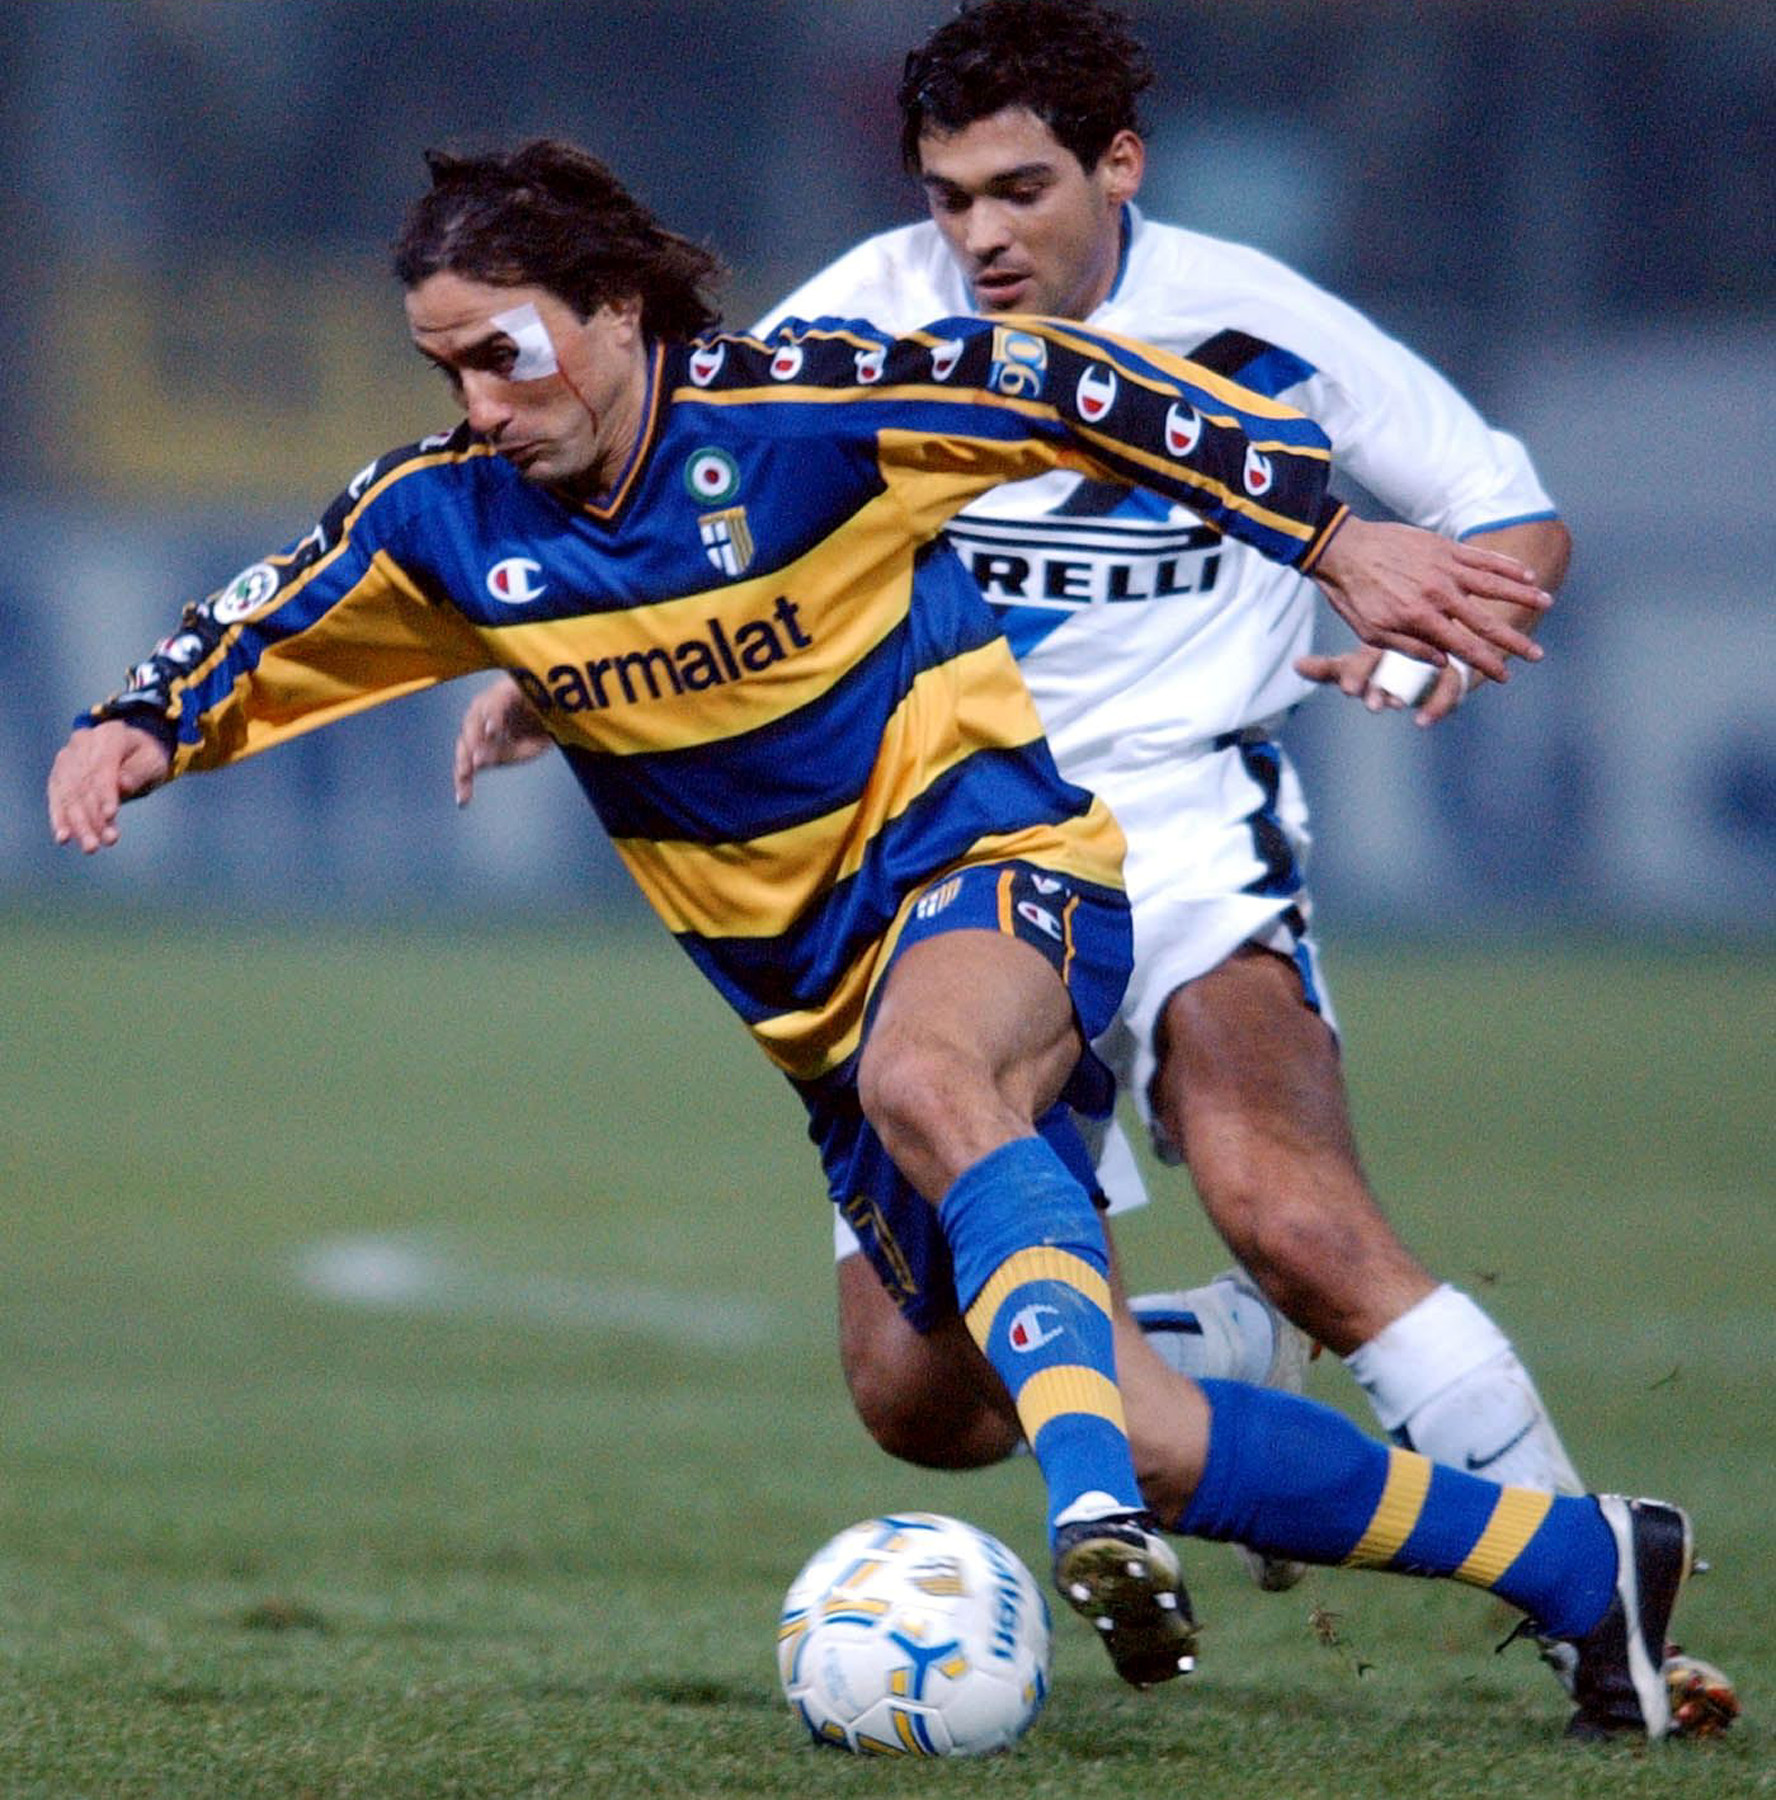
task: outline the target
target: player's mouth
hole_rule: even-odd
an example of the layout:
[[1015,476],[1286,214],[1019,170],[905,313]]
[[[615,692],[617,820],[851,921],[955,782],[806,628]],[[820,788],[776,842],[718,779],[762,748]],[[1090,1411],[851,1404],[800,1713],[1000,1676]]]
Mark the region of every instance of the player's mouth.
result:
[[977,302],[987,310],[1018,310],[1027,299],[1034,286],[1032,274],[1007,270],[991,269],[982,271],[974,277],[972,284]]

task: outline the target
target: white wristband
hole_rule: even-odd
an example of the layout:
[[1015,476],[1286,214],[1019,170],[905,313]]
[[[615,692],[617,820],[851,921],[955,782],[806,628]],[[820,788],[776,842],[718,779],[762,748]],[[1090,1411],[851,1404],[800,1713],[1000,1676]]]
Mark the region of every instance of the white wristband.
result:
[[[1389,649],[1378,661],[1368,684],[1409,707],[1422,703],[1430,693],[1441,671],[1434,666]],[[1472,671],[1466,663],[1452,655],[1448,664],[1457,674],[1462,696],[1466,695],[1471,685]]]

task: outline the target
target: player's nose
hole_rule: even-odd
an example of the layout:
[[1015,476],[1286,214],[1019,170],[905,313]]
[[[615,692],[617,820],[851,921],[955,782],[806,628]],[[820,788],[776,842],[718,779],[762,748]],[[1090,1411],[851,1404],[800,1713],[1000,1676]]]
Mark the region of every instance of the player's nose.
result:
[[466,416],[472,428],[486,437],[495,438],[511,416],[511,406],[500,391],[503,385],[481,371],[466,371],[462,378],[462,398]]
[[1006,210],[988,201],[978,201],[969,209],[964,236],[964,249],[970,257],[981,263],[1005,251],[1011,240]]

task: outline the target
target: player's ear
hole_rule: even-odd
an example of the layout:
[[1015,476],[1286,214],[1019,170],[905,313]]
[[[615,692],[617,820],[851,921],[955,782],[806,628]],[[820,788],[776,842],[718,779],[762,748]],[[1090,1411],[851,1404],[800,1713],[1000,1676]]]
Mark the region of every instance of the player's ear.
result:
[[1120,205],[1132,199],[1140,186],[1144,175],[1145,159],[1144,140],[1133,130],[1125,129],[1118,132],[1104,151],[1096,171],[1107,199],[1114,205]]
[[606,308],[613,316],[615,323],[622,327],[625,336],[640,337],[643,311],[643,302],[639,294],[606,303]]

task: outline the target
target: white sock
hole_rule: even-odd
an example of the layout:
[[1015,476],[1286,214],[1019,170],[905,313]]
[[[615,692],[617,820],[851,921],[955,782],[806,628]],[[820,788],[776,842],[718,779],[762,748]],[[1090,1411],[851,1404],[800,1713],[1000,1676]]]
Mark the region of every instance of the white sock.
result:
[[1576,1494],[1585,1491],[1533,1383],[1504,1333],[1470,1297],[1445,1283],[1343,1360],[1368,1397],[1381,1426],[1393,1437],[1433,1460],[1505,1484]]

